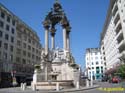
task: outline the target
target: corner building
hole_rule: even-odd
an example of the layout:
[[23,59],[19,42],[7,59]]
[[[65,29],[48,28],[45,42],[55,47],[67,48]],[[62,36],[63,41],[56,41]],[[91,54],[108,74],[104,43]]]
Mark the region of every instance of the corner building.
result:
[[119,60],[125,58],[125,0],[110,0],[110,2],[108,10],[106,19],[103,30],[101,34],[101,39],[100,43],[102,56],[103,61],[106,65],[107,70],[106,71],[107,74],[110,74],[115,72],[117,67],[117,66],[121,64],[121,60]]
[[0,83],[1,87],[8,87],[12,85],[12,76],[15,76],[18,84],[20,84],[20,82],[23,82],[29,79],[31,80],[33,78],[31,78],[33,74],[34,68],[34,64],[39,64],[41,60],[41,51],[42,47],[40,43],[39,37],[37,35],[35,31],[34,31],[26,24],[11,12],[5,7],[1,4],[0,5]]
[[104,63],[102,61],[101,53],[100,48],[88,48],[86,49],[85,58],[86,72],[86,77],[87,75],[89,79],[92,80],[98,80],[102,79],[105,68]]

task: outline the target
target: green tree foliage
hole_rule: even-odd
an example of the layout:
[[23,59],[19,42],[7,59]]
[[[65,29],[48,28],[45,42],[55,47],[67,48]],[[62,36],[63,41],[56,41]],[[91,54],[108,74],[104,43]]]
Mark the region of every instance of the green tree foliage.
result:
[[122,65],[118,68],[117,73],[120,77],[125,79],[125,64]]

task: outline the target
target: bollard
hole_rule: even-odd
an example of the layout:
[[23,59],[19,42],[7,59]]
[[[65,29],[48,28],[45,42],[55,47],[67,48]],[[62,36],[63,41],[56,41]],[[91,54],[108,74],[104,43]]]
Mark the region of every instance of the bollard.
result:
[[56,91],[59,91],[59,83],[57,81],[56,86]]
[[76,84],[76,89],[79,89],[80,88],[79,83],[79,81],[77,81]]
[[27,86],[25,82],[24,84],[25,90],[27,87]]
[[90,80],[86,79],[86,87],[89,87],[89,81]]
[[22,91],[23,90],[25,90],[25,84],[23,83]]
[[93,86],[93,80],[91,80],[90,83],[91,86]]
[[21,83],[21,89],[23,89],[23,83]]
[[36,85],[34,84],[32,84],[32,90],[35,91],[36,91]]

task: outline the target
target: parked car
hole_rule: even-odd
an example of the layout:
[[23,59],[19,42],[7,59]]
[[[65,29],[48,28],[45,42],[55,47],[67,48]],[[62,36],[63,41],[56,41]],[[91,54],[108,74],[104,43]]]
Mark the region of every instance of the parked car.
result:
[[120,82],[120,78],[116,76],[115,75],[112,79],[112,83],[119,83]]
[[103,77],[101,81],[103,82],[107,82],[108,81],[108,77],[104,76],[106,77]]

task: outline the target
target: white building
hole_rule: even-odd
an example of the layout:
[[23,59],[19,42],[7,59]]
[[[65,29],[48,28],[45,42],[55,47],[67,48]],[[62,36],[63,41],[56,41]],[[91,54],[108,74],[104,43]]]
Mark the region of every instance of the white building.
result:
[[93,80],[97,80],[102,78],[103,77],[103,73],[105,69],[104,63],[102,62],[100,48],[90,48],[86,49],[85,57],[86,69],[86,73],[87,71],[86,75],[87,75],[89,79]]
[[104,25],[103,32],[101,34],[101,39],[100,44],[101,48],[102,58],[103,63],[105,63],[107,68],[107,72],[110,69],[112,69],[116,67],[117,65],[121,63],[120,60],[120,58],[125,57],[124,55],[125,53],[125,0],[110,0],[110,3],[109,8],[107,14],[106,20]]

